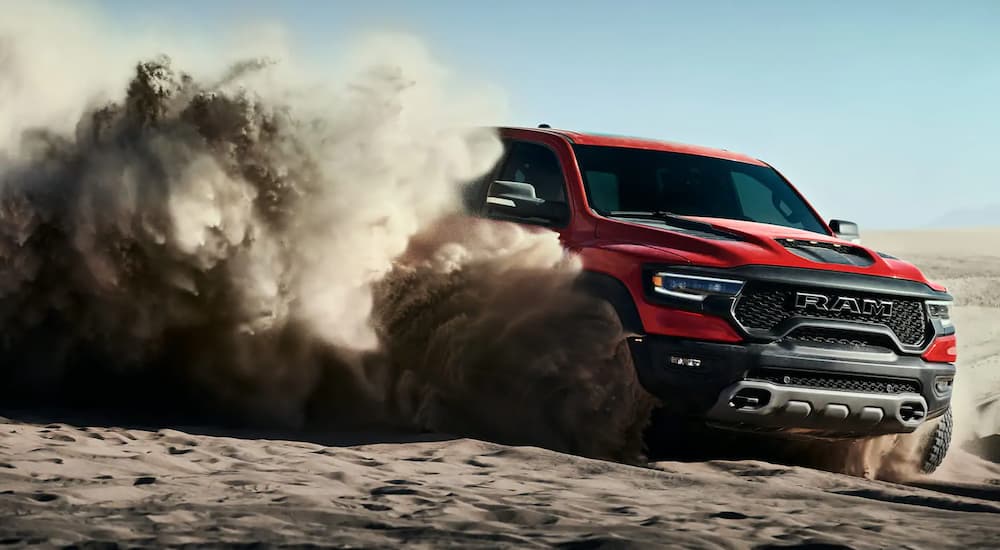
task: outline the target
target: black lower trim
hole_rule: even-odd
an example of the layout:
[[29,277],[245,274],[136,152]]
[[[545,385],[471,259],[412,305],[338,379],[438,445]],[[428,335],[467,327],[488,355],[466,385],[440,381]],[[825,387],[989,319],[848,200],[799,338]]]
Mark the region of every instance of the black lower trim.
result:
[[[823,380],[833,380],[854,391],[880,387],[877,382],[885,383],[880,392],[895,393],[896,385],[906,382],[916,388],[927,402],[929,417],[941,414],[949,405],[951,394],[940,395],[935,392],[935,382],[940,377],[954,377],[954,365],[928,362],[917,356],[898,355],[888,350],[874,352],[815,347],[788,342],[735,344],[700,342],[660,336],[645,336],[629,340],[639,379],[645,389],[660,399],[666,407],[680,413],[696,416],[704,415],[714,404],[723,390],[734,383],[753,377],[762,372],[789,374],[789,383],[796,383],[795,373],[803,380],[812,380],[811,384],[821,384]],[[701,364],[696,367],[671,364],[670,357],[697,359]]]

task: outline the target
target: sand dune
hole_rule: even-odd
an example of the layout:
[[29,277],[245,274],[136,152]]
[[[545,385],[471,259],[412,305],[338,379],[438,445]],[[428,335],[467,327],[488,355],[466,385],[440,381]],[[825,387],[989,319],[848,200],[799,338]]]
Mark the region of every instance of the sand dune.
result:
[[[529,447],[512,447],[465,439],[407,434],[268,434],[214,431],[198,428],[131,428],[64,415],[36,411],[7,414],[0,422],[0,545],[63,545],[105,541],[127,546],[244,543],[392,547],[404,542],[426,547],[530,547],[559,545],[569,548],[686,546],[710,548],[791,547],[804,544],[831,544],[854,548],[899,547],[931,548],[995,546],[1000,539],[1000,466],[956,448],[937,475],[905,485],[866,480],[806,468],[755,461],[660,462],[638,467],[586,459]],[[864,237],[880,249],[913,260],[953,288],[961,305],[957,310],[962,356],[957,386],[963,400],[978,403],[999,389],[995,377],[1000,367],[1000,247],[995,247],[1000,231],[871,234]],[[991,425],[982,412],[965,418],[967,435],[987,435]]]

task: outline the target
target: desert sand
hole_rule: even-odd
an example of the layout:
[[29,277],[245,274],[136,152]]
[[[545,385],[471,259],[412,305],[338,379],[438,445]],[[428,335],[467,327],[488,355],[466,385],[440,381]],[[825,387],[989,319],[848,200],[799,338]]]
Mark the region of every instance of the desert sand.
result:
[[[0,545],[63,545],[106,542],[127,546],[242,544],[392,547],[404,542],[423,547],[526,547],[559,545],[569,548],[682,546],[700,548],[794,547],[811,543],[856,548],[895,547],[923,548],[1000,546],[1000,466],[954,446],[944,466],[935,475],[903,484],[867,480],[802,467],[750,460],[665,461],[636,466],[580,458],[541,449],[422,434],[261,434],[179,426],[143,428],[43,411],[19,411],[0,419]],[[866,244],[917,263],[956,293],[961,355],[957,388],[960,436],[984,438],[1000,428],[988,399],[1000,389],[1000,230],[935,231],[865,234]]]

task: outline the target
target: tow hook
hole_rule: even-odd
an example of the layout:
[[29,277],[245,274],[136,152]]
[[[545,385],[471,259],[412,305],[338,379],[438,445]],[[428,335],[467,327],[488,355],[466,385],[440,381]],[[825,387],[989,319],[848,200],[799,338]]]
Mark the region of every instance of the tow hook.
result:
[[767,404],[770,400],[770,393],[765,390],[756,388],[746,388],[741,390],[732,397],[729,402],[730,407],[737,409],[758,409]]
[[914,403],[907,403],[900,406],[900,416],[904,421],[919,420],[923,419],[927,413],[920,404]]

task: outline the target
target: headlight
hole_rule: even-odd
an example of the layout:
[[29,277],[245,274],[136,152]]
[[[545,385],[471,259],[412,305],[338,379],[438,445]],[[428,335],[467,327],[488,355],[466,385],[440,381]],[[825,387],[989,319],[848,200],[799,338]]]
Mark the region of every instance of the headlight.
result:
[[652,289],[658,294],[694,301],[702,301],[708,296],[714,295],[725,296],[735,296],[743,289],[744,281],[661,272],[652,276]]
[[927,304],[928,313],[930,318],[940,320],[943,326],[949,326],[952,322],[950,318],[950,306],[953,302],[941,301],[943,302],[928,301]]

